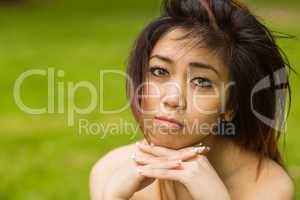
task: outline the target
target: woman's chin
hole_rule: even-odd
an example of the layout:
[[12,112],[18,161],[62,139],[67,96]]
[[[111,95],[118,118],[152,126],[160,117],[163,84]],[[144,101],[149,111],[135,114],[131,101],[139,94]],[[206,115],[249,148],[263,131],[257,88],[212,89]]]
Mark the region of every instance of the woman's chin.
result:
[[176,134],[147,134],[147,135],[150,140],[150,142],[157,146],[160,146],[168,148],[177,150],[180,149],[195,145],[195,144],[199,143],[209,136],[209,134],[199,136],[199,135],[196,137],[184,135]]
[[183,138],[179,136],[173,135],[149,135],[151,142],[152,143],[157,146],[160,146],[172,149],[180,149],[184,147],[185,147],[185,145],[182,141]]

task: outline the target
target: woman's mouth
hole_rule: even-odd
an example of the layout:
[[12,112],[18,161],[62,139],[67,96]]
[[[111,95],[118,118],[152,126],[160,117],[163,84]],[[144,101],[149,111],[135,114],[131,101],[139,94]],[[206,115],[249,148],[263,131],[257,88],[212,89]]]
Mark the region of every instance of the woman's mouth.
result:
[[155,117],[154,118],[154,123],[160,127],[164,128],[175,129],[179,129],[183,128],[183,124],[177,120],[173,118],[170,118],[162,116],[157,116]]

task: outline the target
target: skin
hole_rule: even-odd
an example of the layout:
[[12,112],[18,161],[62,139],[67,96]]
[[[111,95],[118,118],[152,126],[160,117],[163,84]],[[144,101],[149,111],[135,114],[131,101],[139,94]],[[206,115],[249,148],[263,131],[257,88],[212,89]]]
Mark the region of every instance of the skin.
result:
[[[255,180],[258,155],[235,144],[229,139],[214,134],[210,129],[220,116],[224,99],[226,100],[227,94],[220,95],[222,90],[222,85],[228,85],[230,82],[228,69],[223,64],[219,56],[206,48],[191,48],[192,40],[174,40],[186,32],[181,29],[174,29],[159,40],[151,53],[142,100],[142,116],[144,120],[144,132],[153,145],[149,145],[144,139],[137,145],[130,145],[113,150],[96,163],[91,173],[90,180],[91,197],[93,200],[106,199],[159,199],[158,186],[170,200],[175,194],[177,199],[210,200],[220,199],[224,200],[229,199],[293,199],[294,193],[293,183],[286,172],[276,163],[267,158],[263,159],[263,166],[259,179]],[[173,128],[167,123],[155,120],[156,115],[172,117],[184,125],[180,128]],[[201,143],[210,149],[204,148],[195,150],[194,145]],[[205,123],[209,128],[192,129],[192,127],[200,127]],[[232,117],[229,111],[224,114],[226,118]],[[163,187],[158,185],[158,180],[164,183]]]
[[[170,148],[177,149],[197,143],[209,135],[210,130],[204,127],[211,127],[215,123],[220,114],[221,104],[222,99],[220,96],[221,86],[229,83],[228,71],[217,56],[213,54],[206,48],[195,48],[191,47],[191,41],[181,40],[174,40],[181,36],[185,32],[179,29],[175,29],[160,40],[155,46],[151,54],[146,79],[146,83],[144,86],[144,98],[142,98],[143,120],[147,127],[144,132],[150,137],[152,143]],[[169,116],[179,121],[184,123],[184,129],[179,131],[175,130],[165,130],[157,125],[153,119],[157,115]],[[203,64],[211,65],[212,69],[205,68],[199,65]],[[200,63],[197,65],[192,63]]]

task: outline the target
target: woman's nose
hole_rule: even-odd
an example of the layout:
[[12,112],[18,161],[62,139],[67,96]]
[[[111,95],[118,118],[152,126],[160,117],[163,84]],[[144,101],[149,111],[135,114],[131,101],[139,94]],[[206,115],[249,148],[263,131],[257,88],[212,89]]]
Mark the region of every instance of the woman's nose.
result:
[[184,109],[186,108],[186,104],[184,88],[179,85],[178,83],[174,82],[170,83],[169,84],[169,85],[166,89],[165,95],[163,97],[163,102],[164,106],[174,109]]

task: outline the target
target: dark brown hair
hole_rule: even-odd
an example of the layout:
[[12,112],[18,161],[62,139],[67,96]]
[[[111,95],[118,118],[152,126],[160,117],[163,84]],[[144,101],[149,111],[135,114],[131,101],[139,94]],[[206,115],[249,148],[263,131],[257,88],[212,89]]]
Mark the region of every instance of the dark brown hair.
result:
[[[235,142],[248,149],[259,153],[260,157],[259,168],[263,157],[267,157],[275,161],[285,168],[278,147],[279,136],[283,132],[281,128],[284,124],[285,102],[287,96],[290,104],[290,87],[288,79],[288,74],[291,68],[286,56],[276,43],[275,39],[289,37],[287,35],[276,33],[271,31],[257,19],[257,17],[251,13],[247,7],[236,1],[230,0],[163,0],[162,14],[145,27],[137,39],[129,57],[127,72],[132,81],[127,81],[127,94],[131,101],[131,107],[135,117],[139,122],[140,116],[136,106],[140,104],[139,99],[135,98],[136,94],[141,94],[141,90],[136,93],[139,85],[143,83],[151,52],[157,41],[165,34],[175,28],[183,28],[187,33],[184,38],[199,38],[195,45],[205,45],[210,49],[220,53],[225,64],[229,69],[231,80],[235,82],[235,86],[230,91],[227,108],[234,111],[234,116],[232,121],[235,126],[236,133],[232,138]],[[253,108],[258,111],[262,115],[275,120],[276,124],[268,125],[261,121],[253,112]],[[270,82],[262,82],[263,86],[269,86],[255,94],[251,102],[251,92],[257,84],[264,79]],[[278,89],[284,89],[288,92],[283,93],[279,96],[275,94]],[[280,74],[274,75],[280,69]],[[278,114],[278,105],[281,112]]]

